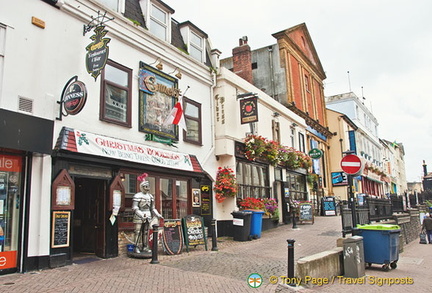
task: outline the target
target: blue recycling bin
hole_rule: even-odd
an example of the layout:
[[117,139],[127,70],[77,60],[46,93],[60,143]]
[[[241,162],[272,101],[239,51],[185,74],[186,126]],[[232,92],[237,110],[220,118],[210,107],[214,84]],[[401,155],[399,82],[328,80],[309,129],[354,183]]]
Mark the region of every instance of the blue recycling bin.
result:
[[250,236],[254,239],[256,239],[261,238],[262,226],[262,220],[264,212],[265,211],[253,210],[246,210],[252,212],[251,222],[250,231]]
[[399,256],[399,244],[400,228],[398,225],[386,224],[367,224],[365,225],[358,225],[356,235],[363,236],[363,242],[365,263],[370,267],[372,263],[377,264],[382,264],[382,269],[388,272],[389,266],[393,269],[397,268],[397,263]]

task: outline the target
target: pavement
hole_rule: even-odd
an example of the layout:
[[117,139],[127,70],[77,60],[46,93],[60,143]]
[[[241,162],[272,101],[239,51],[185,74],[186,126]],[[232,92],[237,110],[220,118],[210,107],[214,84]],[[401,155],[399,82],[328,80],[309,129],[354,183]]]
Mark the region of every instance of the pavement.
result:
[[[366,276],[360,279],[337,277],[333,279],[331,284],[309,287],[292,287],[283,283],[283,276],[287,275],[287,263],[288,248],[287,239],[294,239],[294,258],[296,259],[335,248],[337,238],[341,238],[341,220],[340,216],[316,217],[314,223],[298,224],[298,229],[293,229],[291,225],[282,225],[274,229],[262,232],[261,238],[250,241],[235,241],[231,238],[224,237],[218,238],[217,251],[212,251],[212,243],[210,238],[207,252],[203,244],[177,255],[167,255],[160,253],[158,258],[159,264],[150,264],[151,259],[138,259],[127,257],[126,252],[122,252],[118,257],[110,259],[100,259],[91,255],[77,260],[74,264],[58,268],[24,273],[11,274],[0,276],[0,292],[36,293],[65,292],[175,292],[179,293],[208,292],[313,292],[339,292],[343,291],[358,292],[403,292],[413,289],[417,292],[431,292],[429,263],[432,256],[432,245],[419,244],[417,240],[405,245],[397,263],[397,268],[386,272],[381,269],[381,265],[373,265],[365,270]],[[248,284],[248,277],[255,273],[262,277],[261,287],[251,288]]]

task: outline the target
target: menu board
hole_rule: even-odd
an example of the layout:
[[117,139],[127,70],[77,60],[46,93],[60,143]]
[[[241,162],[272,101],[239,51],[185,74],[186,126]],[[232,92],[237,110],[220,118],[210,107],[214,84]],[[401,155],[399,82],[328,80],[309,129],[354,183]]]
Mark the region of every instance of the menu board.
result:
[[311,202],[301,202],[299,205],[299,221],[302,222],[311,221],[313,225],[314,221],[313,210],[313,206]]
[[70,222],[70,211],[54,211],[52,221],[52,241],[51,248],[65,247],[69,247]]
[[201,215],[211,215],[211,187],[208,185],[201,185],[200,190],[201,188]]
[[207,251],[207,241],[205,233],[205,230],[202,217],[195,215],[188,215],[182,219],[183,229],[185,242],[187,251],[189,252],[189,246],[195,246],[204,244]]
[[333,197],[323,197],[322,200],[322,207],[324,215],[325,216],[331,216],[336,215],[336,207],[335,198]]
[[167,254],[171,255],[180,254],[183,248],[183,239],[181,221],[180,219],[164,219],[163,234],[162,241],[164,250]]

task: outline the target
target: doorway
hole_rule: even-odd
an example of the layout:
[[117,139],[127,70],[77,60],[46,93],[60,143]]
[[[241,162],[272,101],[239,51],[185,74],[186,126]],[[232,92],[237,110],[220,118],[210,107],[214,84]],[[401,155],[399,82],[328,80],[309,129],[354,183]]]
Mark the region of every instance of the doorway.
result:
[[105,257],[105,228],[106,223],[105,218],[105,214],[107,186],[107,181],[98,179],[88,178],[75,178],[75,184],[76,188],[75,201],[73,236],[73,249],[74,255],[93,254],[99,257]]

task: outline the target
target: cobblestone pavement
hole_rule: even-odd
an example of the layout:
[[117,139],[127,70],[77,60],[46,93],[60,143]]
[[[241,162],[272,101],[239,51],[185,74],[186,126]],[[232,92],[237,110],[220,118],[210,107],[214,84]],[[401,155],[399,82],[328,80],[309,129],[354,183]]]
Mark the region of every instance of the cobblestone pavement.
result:
[[[412,288],[419,292],[430,292],[429,271],[425,260],[431,259],[432,245],[421,245],[416,241],[406,245],[399,259],[397,268],[388,272],[382,271],[380,266],[373,266],[366,270],[365,284],[341,284],[354,281],[350,279],[336,278],[333,284],[308,288],[286,286],[280,282],[280,276],[287,275],[287,239],[295,239],[295,259],[321,252],[336,247],[336,239],[341,236],[340,229],[341,225],[339,216],[333,217],[316,217],[314,224],[298,225],[299,229],[292,229],[292,225],[283,225],[269,231],[264,231],[260,239],[242,242],[234,241],[230,238],[218,238],[218,251],[211,251],[211,239],[207,252],[202,245],[176,256],[159,255],[159,264],[150,264],[150,260],[129,258],[124,254],[112,259],[100,259],[90,256],[81,263],[58,268],[20,274],[12,274],[0,276],[0,292],[117,292],[268,292],[315,291],[322,292],[340,292],[346,290],[353,292],[402,292]],[[247,277],[254,272],[260,274],[263,279],[262,285],[255,289],[248,286]],[[405,280],[412,277],[414,285],[379,285],[379,280],[385,282]],[[270,284],[269,276],[279,277],[279,284]]]

